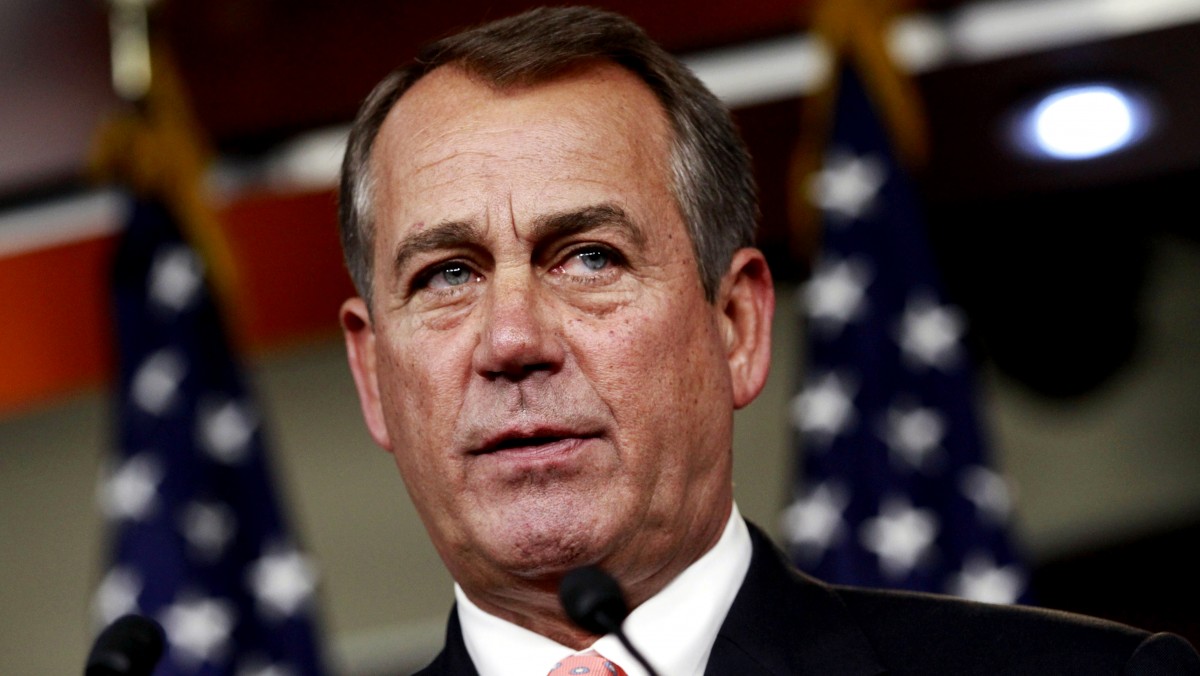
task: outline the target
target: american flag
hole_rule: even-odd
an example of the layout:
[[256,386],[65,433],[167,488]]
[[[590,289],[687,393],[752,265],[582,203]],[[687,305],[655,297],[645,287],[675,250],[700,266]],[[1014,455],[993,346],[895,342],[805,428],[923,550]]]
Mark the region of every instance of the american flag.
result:
[[183,239],[170,209],[151,199],[136,199],[115,258],[114,287],[119,355],[116,451],[99,485],[99,502],[112,531],[112,559],[95,595],[94,612],[101,626],[131,611],[155,618],[163,625],[169,643],[156,675],[196,675],[279,676],[323,673],[313,618],[316,569],[291,535],[274,491],[263,439],[262,421],[227,343],[219,313],[210,294],[202,260]]
[[841,72],[830,139],[819,171],[805,186],[822,215],[824,240],[812,276],[796,298],[807,331],[807,366],[804,383],[790,406],[801,454],[791,503],[782,516],[782,527],[797,565],[828,582],[949,593],[976,600],[1005,603],[1027,600],[1027,577],[1010,544],[1008,533],[1013,504],[1006,482],[988,463],[977,413],[971,360],[964,347],[965,315],[945,300],[928,243],[916,191],[900,167],[882,123],[855,69],[847,65]]

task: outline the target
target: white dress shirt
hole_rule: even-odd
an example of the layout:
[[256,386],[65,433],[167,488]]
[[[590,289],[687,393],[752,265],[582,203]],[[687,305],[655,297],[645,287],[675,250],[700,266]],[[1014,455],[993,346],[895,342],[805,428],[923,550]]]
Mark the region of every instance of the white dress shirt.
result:
[[[718,632],[749,569],[752,548],[748,530],[735,504],[722,535],[715,545],[658,593],[634,610],[624,622],[624,631],[631,642],[662,676],[702,676]],[[481,676],[543,676],[560,660],[577,652],[552,640],[487,613],[474,604],[456,583],[455,588],[459,618],[467,651]],[[612,634],[599,639],[590,648],[621,666],[629,676],[647,676],[645,671]]]

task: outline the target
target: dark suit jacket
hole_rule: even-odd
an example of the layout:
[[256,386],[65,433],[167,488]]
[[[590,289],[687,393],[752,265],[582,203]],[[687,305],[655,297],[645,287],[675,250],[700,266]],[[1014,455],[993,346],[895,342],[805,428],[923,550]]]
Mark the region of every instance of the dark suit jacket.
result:
[[[1110,622],[1047,610],[972,603],[945,597],[827,585],[793,570],[782,553],[752,525],[753,555],[749,572],[716,639],[706,672],[707,676],[809,675],[814,676],[923,675],[1052,676],[1155,676],[1200,675],[1200,659],[1185,640],[1170,634],[1153,634]],[[444,650],[419,676],[478,676],[464,645],[456,611],[451,612]]]

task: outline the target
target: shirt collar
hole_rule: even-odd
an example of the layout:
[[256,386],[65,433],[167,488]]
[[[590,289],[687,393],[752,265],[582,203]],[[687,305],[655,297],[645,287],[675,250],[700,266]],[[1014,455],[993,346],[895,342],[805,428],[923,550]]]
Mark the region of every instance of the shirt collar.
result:
[[[748,530],[735,504],[721,537],[711,549],[687,568],[657,594],[634,610],[624,624],[625,633],[659,673],[683,676],[702,676],[718,632],[749,568],[752,549]],[[552,640],[487,613],[474,604],[456,583],[455,589],[459,618],[467,650],[481,676],[529,676],[548,672],[555,663],[575,651]],[[613,635],[603,637],[589,647],[622,666],[629,676],[646,676],[643,669]]]

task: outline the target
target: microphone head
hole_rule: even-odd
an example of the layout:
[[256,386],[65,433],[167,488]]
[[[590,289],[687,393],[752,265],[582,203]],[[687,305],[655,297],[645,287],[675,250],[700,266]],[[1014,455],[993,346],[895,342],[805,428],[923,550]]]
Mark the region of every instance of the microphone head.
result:
[[580,627],[594,634],[605,634],[617,632],[628,613],[627,605],[617,581],[611,576],[594,566],[586,566],[569,572],[562,580],[559,591],[560,600],[568,616]]
[[84,676],[150,676],[163,652],[165,644],[165,636],[162,627],[155,621],[145,616],[130,614],[119,618],[102,631],[96,640],[88,657]]

